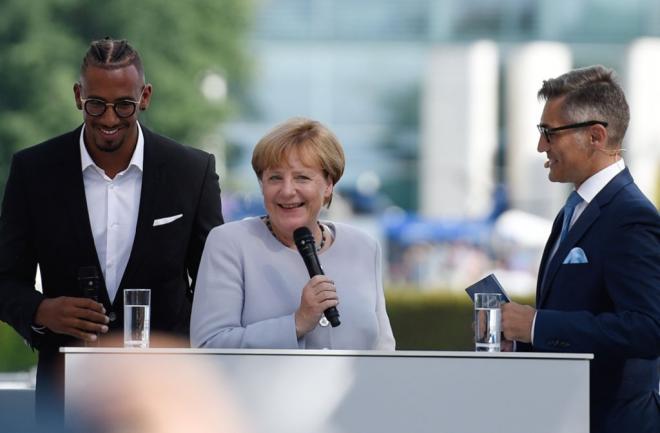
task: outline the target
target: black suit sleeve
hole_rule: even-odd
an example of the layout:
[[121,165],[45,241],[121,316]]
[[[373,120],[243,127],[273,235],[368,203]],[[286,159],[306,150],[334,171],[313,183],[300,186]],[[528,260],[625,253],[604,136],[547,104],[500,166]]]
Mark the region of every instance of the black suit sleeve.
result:
[[31,217],[29,210],[29,199],[25,191],[29,171],[22,168],[21,159],[18,153],[12,160],[10,174],[6,185],[0,220],[0,320],[7,322],[11,326],[33,346],[35,334],[31,327],[37,309],[44,296],[35,289],[35,279],[37,262],[30,225]]
[[219,177],[215,170],[215,160],[213,155],[209,155],[206,161],[205,176],[200,190],[200,194],[192,228],[188,249],[186,256],[186,265],[189,275],[192,280],[190,297],[194,293],[194,289],[199,265],[204,245],[209,231],[214,227],[224,223],[221,207],[221,195],[219,183]]

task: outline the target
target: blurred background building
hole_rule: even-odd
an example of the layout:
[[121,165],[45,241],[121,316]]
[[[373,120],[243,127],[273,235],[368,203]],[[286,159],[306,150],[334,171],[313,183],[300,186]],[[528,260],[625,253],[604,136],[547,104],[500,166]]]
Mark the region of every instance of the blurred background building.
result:
[[359,225],[379,239],[386,252],[385,280],[393,286],[434,290],[459,290],[492,270],[515,292],[532,293],[542,247],[554,218],[571,186],[548,182],[543,155],[536,151],[538,136],[536,128],[543,107],[535,95],[543,80],[575,68],[598,63],[616,69],[630,100],[632,119],[625,145],[625,157],[640,187],[658,204],[660,122],[655,121],[660,84],[660,2],[652,0],[360,0],[198,0],[185,4],[152,0],[95,5],[81,1],[17,2],[0,2],[0,142],[0,184],[4,179],[12,152],[70,129],[81,121],[69,93],[87,42],[107,35],[127,37],[143,54],[148,79],[154,84],[153,104],[143,116],[144,123],[181,141],[209,150],[217,156],[227,220],[263,213],[259,188],[250,166],[252,147],[268,129],[294,115],[315,118],[332,128],[346,147],[347,167],[328,217]]
[[249,164],[252,147],[269,128],[293,115],[317,118],[335,131],[347,150],[347,171],[338,188],[346,202],[331,211],[332,217],[358,222],[378,237],[387,249],[389,282],[423,288],[459,289],[492,270],[515,291],[532,293],[542,247],[570,186],[548,182],[544,155],[537,152],[537,125],[543,105],[535,98],[542,81],[574,68],[598,63],[616,69],[630,99],[632,119],[625,146],[627,163],[646,194],[658,203],[660,133],[653,105],[660,97],[657,75],[660,69],[660,4],[656,1],[570,0],[549,1],[529,0],[389,0],[266,0],[259,2],[249,46],[253,70],[251,85],[242,97],[242,112],[222,125],[226,159],[226,172],[239,203],[232,218],[260,212],[258,186]]
[[[82,120],[70,92],[88,41],[108,36],[128,38],[142,54],[148,79],[155,85],[152,104],[142,118],[145,124],[180,141],[209,150],[216,155],[223,194],[223,210],[228,221],[263,212],[258,184],[249,164],[255,141],[273,126],[292,116],[307,116],[327,124],[338,136],[346,149],[347,167],[328,217],[358,225],[379,239],[384,249],[386,289],[417,293],[428,304],[427,292],[458,292],[487,273],[494,272],[511,295],[530,295],[534,291],[541,250],[570,185],[549,183],[543,155],[536,152],[541,104],[535,96],[543,80],[575,68],[599,63],[617,70],[633,111],[624,154],[638,184],[657,205],[660,201],[660,112],[660,3],[656,0],[255,0],[157,0],[98,2],[79,0],[1,0],[0,5],[0,186],[4,185],[12,152],[75,128]],[[410,340],[406,343],[392,296],[387,299],[400,348],[471,347],[468,313],[451,324],[435,322],[426,329],[453,329],[440,337],[457,339],[443,345]],[[12,330],[0,323],[0,372],[24,369],[35,360]],[[430,311],[428,317],[446,319],[458,308],[451,304],[441,313]],[[457,337],[464,324],[467,337]]]

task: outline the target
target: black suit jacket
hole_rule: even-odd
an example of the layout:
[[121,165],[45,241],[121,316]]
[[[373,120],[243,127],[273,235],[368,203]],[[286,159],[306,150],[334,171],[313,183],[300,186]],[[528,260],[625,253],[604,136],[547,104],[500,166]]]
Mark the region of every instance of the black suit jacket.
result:
[[[96,266],[102,277],[90,225],[82,175],[79,141],[81,127],[73,131],[17,153],[13,157],[0,218],[0,319],[10,324],[33,347],[39,350],[37,389],[60,375],[56,369],[59,347],[81,344],[73,338],[48,331],[42,335],[35,333],[31,327],[38,305],[44,297],[84,296],[77,279],[81,266]],[[213,155],[184,146],[142,127],[144,138],[143,178],[137,225],[131,255],[114,301],[110,302],[103,281],[99,297],[112,321],[109,325],[110,331],[121,331],[123,324],[123,288],[148,288],[152,289],[151,312],[151,329],[188,336],[192,293],[204,242],[210,229],[222,223],[220,192]],[[184,216],[170,223],[154,227],[154,220],[180,214]],[[36,291],[34,283],[37,263],[40,267],[43,295]]]

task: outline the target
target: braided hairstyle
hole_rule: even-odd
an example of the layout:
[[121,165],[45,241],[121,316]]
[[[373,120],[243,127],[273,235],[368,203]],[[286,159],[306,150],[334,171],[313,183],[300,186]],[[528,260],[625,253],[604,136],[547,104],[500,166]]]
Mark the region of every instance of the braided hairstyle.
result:
[[82,76],[86,70],[90,66],[107,69],[118,69],[133,65],[144,80],[144,72],[141,60],[137,51],[124,39],[118,40],[107,37],[104,39],[93,41],[85,55],[80,70]]

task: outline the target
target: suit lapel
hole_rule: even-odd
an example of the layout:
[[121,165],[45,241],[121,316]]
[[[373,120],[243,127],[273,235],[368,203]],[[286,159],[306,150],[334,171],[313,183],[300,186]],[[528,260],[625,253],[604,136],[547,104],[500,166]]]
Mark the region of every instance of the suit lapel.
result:
[[626,185],[633,182],[633,180],[628,169],[626,168],[612,179],[593,199],[571,228],[564,242],[560,245],[552,258],[547,262],[549,254],[553,247],[561,228],[561,223],[563,219],[563,213],[562,211],[555,221],[552,233],[546,245],[542,260],[539,275],[543,275],[546,265],[548,268],[544,279],[540,277],[537,284],[537,308],[541,307],[546,299],[551,289],[553,280],[559,270],[564,259],[569,252],[585,234],[600,216],[602,208],[607,205],[617,192]]
[[155,208],[158,194],[163,192],[161,186],[162,182],[163,164],[164,162],[157,150],[157,144],[152,133],[142,126],[144,141],[144,150],[143,173],[139,209],[135,236],[128,263],[121,280],[118,290],[118,294],[115,298],[115,304],[122,298],[121,293],[122,288],[130,281],[131,275],[140,269],[141,264],[148,252],[149,236],[153,225]]
[[[73,228],[69,231],[76,236],[78,246],[77,251],[73,253],[73,266],[79,267],[86,266],[96,266],[100,273],[100,266],[92,233],[83,180],[79,139],[82,128],[77,128],[73,133],[67,136],[67,142],[61,144],[64,149],[59,176],[64,193],[62,197],[64,207],[68,215],[69,225]],[[106,305],[111,305],[103,283],[103,288],[99,291],[100,301]],[[76,274],[79,269],[75,269]]]
[[[584,235],[589,228],[596,220],[600,214],[600,207],[597,201],[593,200],[585,209],[571,228],[563,242],[559,245],[555,253],[547,264],[548,268],[537,305],[541,306],[545,300],[552,287],[552,283],[564,259],[568,253]],[[554,242],[548,242],[548,245],[554,245]],[[561,224],[559,224],[560,228],[561,231]]]
[[557,216],[554,221],[549,239],[546,243],[542,257],[537,278],[536,305],[540,305],[541,292],[545,291],[547,277],[546,272],[547,274],[548,261],[554,245],[561,231],[563,216],[563,208]]

